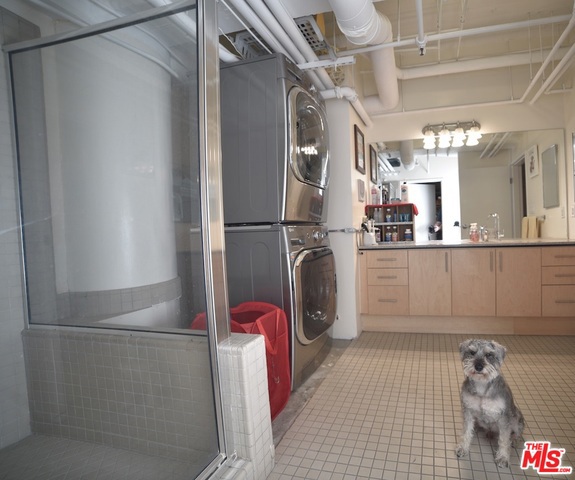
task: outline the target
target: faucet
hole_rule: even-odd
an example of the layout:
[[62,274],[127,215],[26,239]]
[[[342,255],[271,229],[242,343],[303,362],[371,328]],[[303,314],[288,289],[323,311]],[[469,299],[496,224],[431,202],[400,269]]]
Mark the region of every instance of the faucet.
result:
[[500,233],[500,226],[499,217],[498,213],[492,213],[488,215],[488,218],[493,218],[494,220],[494,236],[495,240],[499,240],[500,239],[502,235]]

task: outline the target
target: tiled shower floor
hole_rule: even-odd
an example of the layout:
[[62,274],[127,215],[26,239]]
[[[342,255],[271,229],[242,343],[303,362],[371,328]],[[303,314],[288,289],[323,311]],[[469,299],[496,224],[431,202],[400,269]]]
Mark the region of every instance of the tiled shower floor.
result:
[[[523,445],[521,441],[512,452],[510,468],[498,468],[493,460],[496,443],[487,439],[484,433],[477,434],[468,457],[458,460],[454,452],[461,425],[459,390],[463,377],[458,351],[459,343],[470,336],[460,335],[364,333],[345,351],[276,447],[276,465],[269,480],[306,479],[336,480],[345,479],[472,479],[479,480],[540,478],[532,468],[522,471],[519,465]],[[551,446],[566,449],[561,465],[575,467],[575,337],[491,336],[508,350],[503,372],[526,419],[524,440],[551,441]],[[542,478],[575,478],[575,472],[568,476],[546,476]]]
[[189,480],[195,477],[192,472],[199,472],[200,466],[157,457],[149,456],[96,444],[46,436],[34,435],[0,451],[0,480]]

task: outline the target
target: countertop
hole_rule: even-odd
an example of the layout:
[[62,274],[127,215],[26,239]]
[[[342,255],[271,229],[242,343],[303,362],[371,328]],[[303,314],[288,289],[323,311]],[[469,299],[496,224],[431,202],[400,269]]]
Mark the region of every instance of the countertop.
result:
[[492,240],[485,242],[473,242],[470,240],[457,240],[453,241],[441,240],[417,241],[385,242],[380,242],[375,245],[368,246],[360,245],[358,249],[365,250],[401,249],[440,248],[450,248],[467,247],[480,248],[485,247],[489,248],[504,247],[546,246],[558,246],[575,245],[575,240],[559,239],[548,239],[538,238],[536,239],[512,239]]

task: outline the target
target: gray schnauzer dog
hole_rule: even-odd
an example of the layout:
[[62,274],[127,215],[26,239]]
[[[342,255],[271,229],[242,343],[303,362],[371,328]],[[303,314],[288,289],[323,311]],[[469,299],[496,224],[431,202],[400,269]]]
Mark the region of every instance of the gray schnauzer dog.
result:
[[511,391],[500,371],[506,352],[505,347],[493,341],[474,339],[469,339],[460,344],[459,348],[465,377],[461,390],[461,400],[463,419],[463,430],[460,444],[456,448],[456,456],[462,457],[468,454],[474,431],[476,426],[485,429],[489,437],[498,432],[498,448],[495,458],[496,464],[500,467],[508,467],[511,442],[521,436],[524,426],[524,418],[519,408],[515,405]]

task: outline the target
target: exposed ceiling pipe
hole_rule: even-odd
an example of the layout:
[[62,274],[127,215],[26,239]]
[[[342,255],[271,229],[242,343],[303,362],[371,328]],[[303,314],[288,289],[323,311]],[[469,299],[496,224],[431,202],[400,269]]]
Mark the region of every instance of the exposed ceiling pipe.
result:
[[373,122],[360,101],[355,89],[348,87],[335,87],[334,89],[321,91],[321,95],[324,100],[336,98],[341,99],[345,99],[349,102],[363,122],[367,127],[371,127]]
[[[265,0],[265,3],[272,12],[277,20],[302,54],[307,62],[314,62],[318,61],[318,57],[303,36],[291,16],[286,9],[281,0]],[[334,88],[334,83],[324,69],[317,69],[316,73],[323,85],[321,90]]]
[[[572,30],[575,26],[575,10],[568,24],[555,44],[552,50],[543,63],[524,94],[521,100],[525,100],[525,99],[535,84],[543,74],[546,67],[553,59],[554,52],[559,49]],[[555,68],[552,73],[539,91],[530,102],[531,106],[536,101],[544,90],[548,87],[548,81],[550,86],[550,80],[555,78],[554,72],[560,72],[566,60],[567,62],[573,54],[573,46],[571,46],[569,52],[565,55],[560,63]],[[574,10],[575,8],[575,1],[574,3]]]
[[418,33],[416,39],[416,43],[420,50],[420,54],[422,57],[425,53],[427,41],[424,30],[423,23],[423,13],[422,0],[415,0],[416,6],[416,12],[418,23]]
[[551,86],[557,77],[557,72],[561,72],[566,64],[571,61],[575,53],[575,44],[571,46],[571,47],[566,55],[562,59],[549,76],[538,91],[534,96],[529,103],[533,105],[538,99],[545,91],[545,90]]
[[[297,63],[302,63],[306,61],[314,62],[318,61],[317,56],[304,38],[299,29],[280,0],[265,0],[268,7],[259,0],[249,0],[251,8],[242,0],[231,0],[234,7],[244,3],[240,12],[249,23],[263,36],[259,29],[262,18],[269,21],[268,15],[272,12],[275,18],[269,22],[275,26],[273,30],[268,30],[270,35],[279,31],[287,50],[297,49],[297,53],[292,60]],[[337,98],[346,99],[351,105],[366,126],[370,126],[372,122],[353,88],[346,87],[340,88],[335,86],[325,69],[321,68],[314,71],[307,72],[324,99]],[[286,40],[285,33],[291,41],[290,46]]]
[[290,57],[289,52],[284,47],[276,38],[268,28],[244,0],[227,0],[257,32],[261,35],[264,40],[274,52],[278,52],[283,54],[288,57]]
[[550,49],[544,52],[524,53],[503,55],[496,57],[456,61],[456,62],[400,69],[397,69],[397,77],[401,80],[407,80],[442,75],[461,73],[496,68],[516,66],[542,62],[544,54],[549,59],[559,60],[567,53],[567,47],[553,51],[553,55],[550,56]]
[[[355,45],[374,44],[382,44],[392,41],[392,31],[389,19],[375,9],[371,0],[328,0],[336,18],[339,28],[349,41]],[[380,110],[389,110],[395,108],[399,102],[399,89],[396,75],[395,56],[392,48],[380,48],[370,53],[378,94],[377,98],[369,98],[370,103],[374,104],[371,109]]]
[[[573,14],[530,20],[526,21],[481,27],[465,30],[460,29],[452,31],[435,34],[431,34],[427,36],[427,43],[448,39],[456,39],[464,37],[479,35],[483,35],[491,33],[526,28],[570,21]],[[414,39],[406,39],[379,44],[346,51],[341,53],[340,56],[347,56],[368,53],[378,49],[387,49],[397,47],[411,47],[414,43]]]
[[407,171],[413,170],[416,165],[414,155],[414,151],[413,140],[405,140],[400,142],[400,160]]
[[[292,60],[296,64],[305,61],[301,53],[287,34],[275,18],[261,1],[255,1],[251,2],[255,8],[247,4],[245,0],[228,0],[249,24],[254,29],[261,35],[273,51],[281,53]],[[323,80],[314,72],[308,72],[309,77],[314,85],[318,90],[322,90],[325,86]],[[273,31],[268,28],[269,23],[273,26]],[[280,36],[281,42],[276,36]],[[263,20],[268,21],[267,25]],[[224,1],[224,5],[229,8]]]

